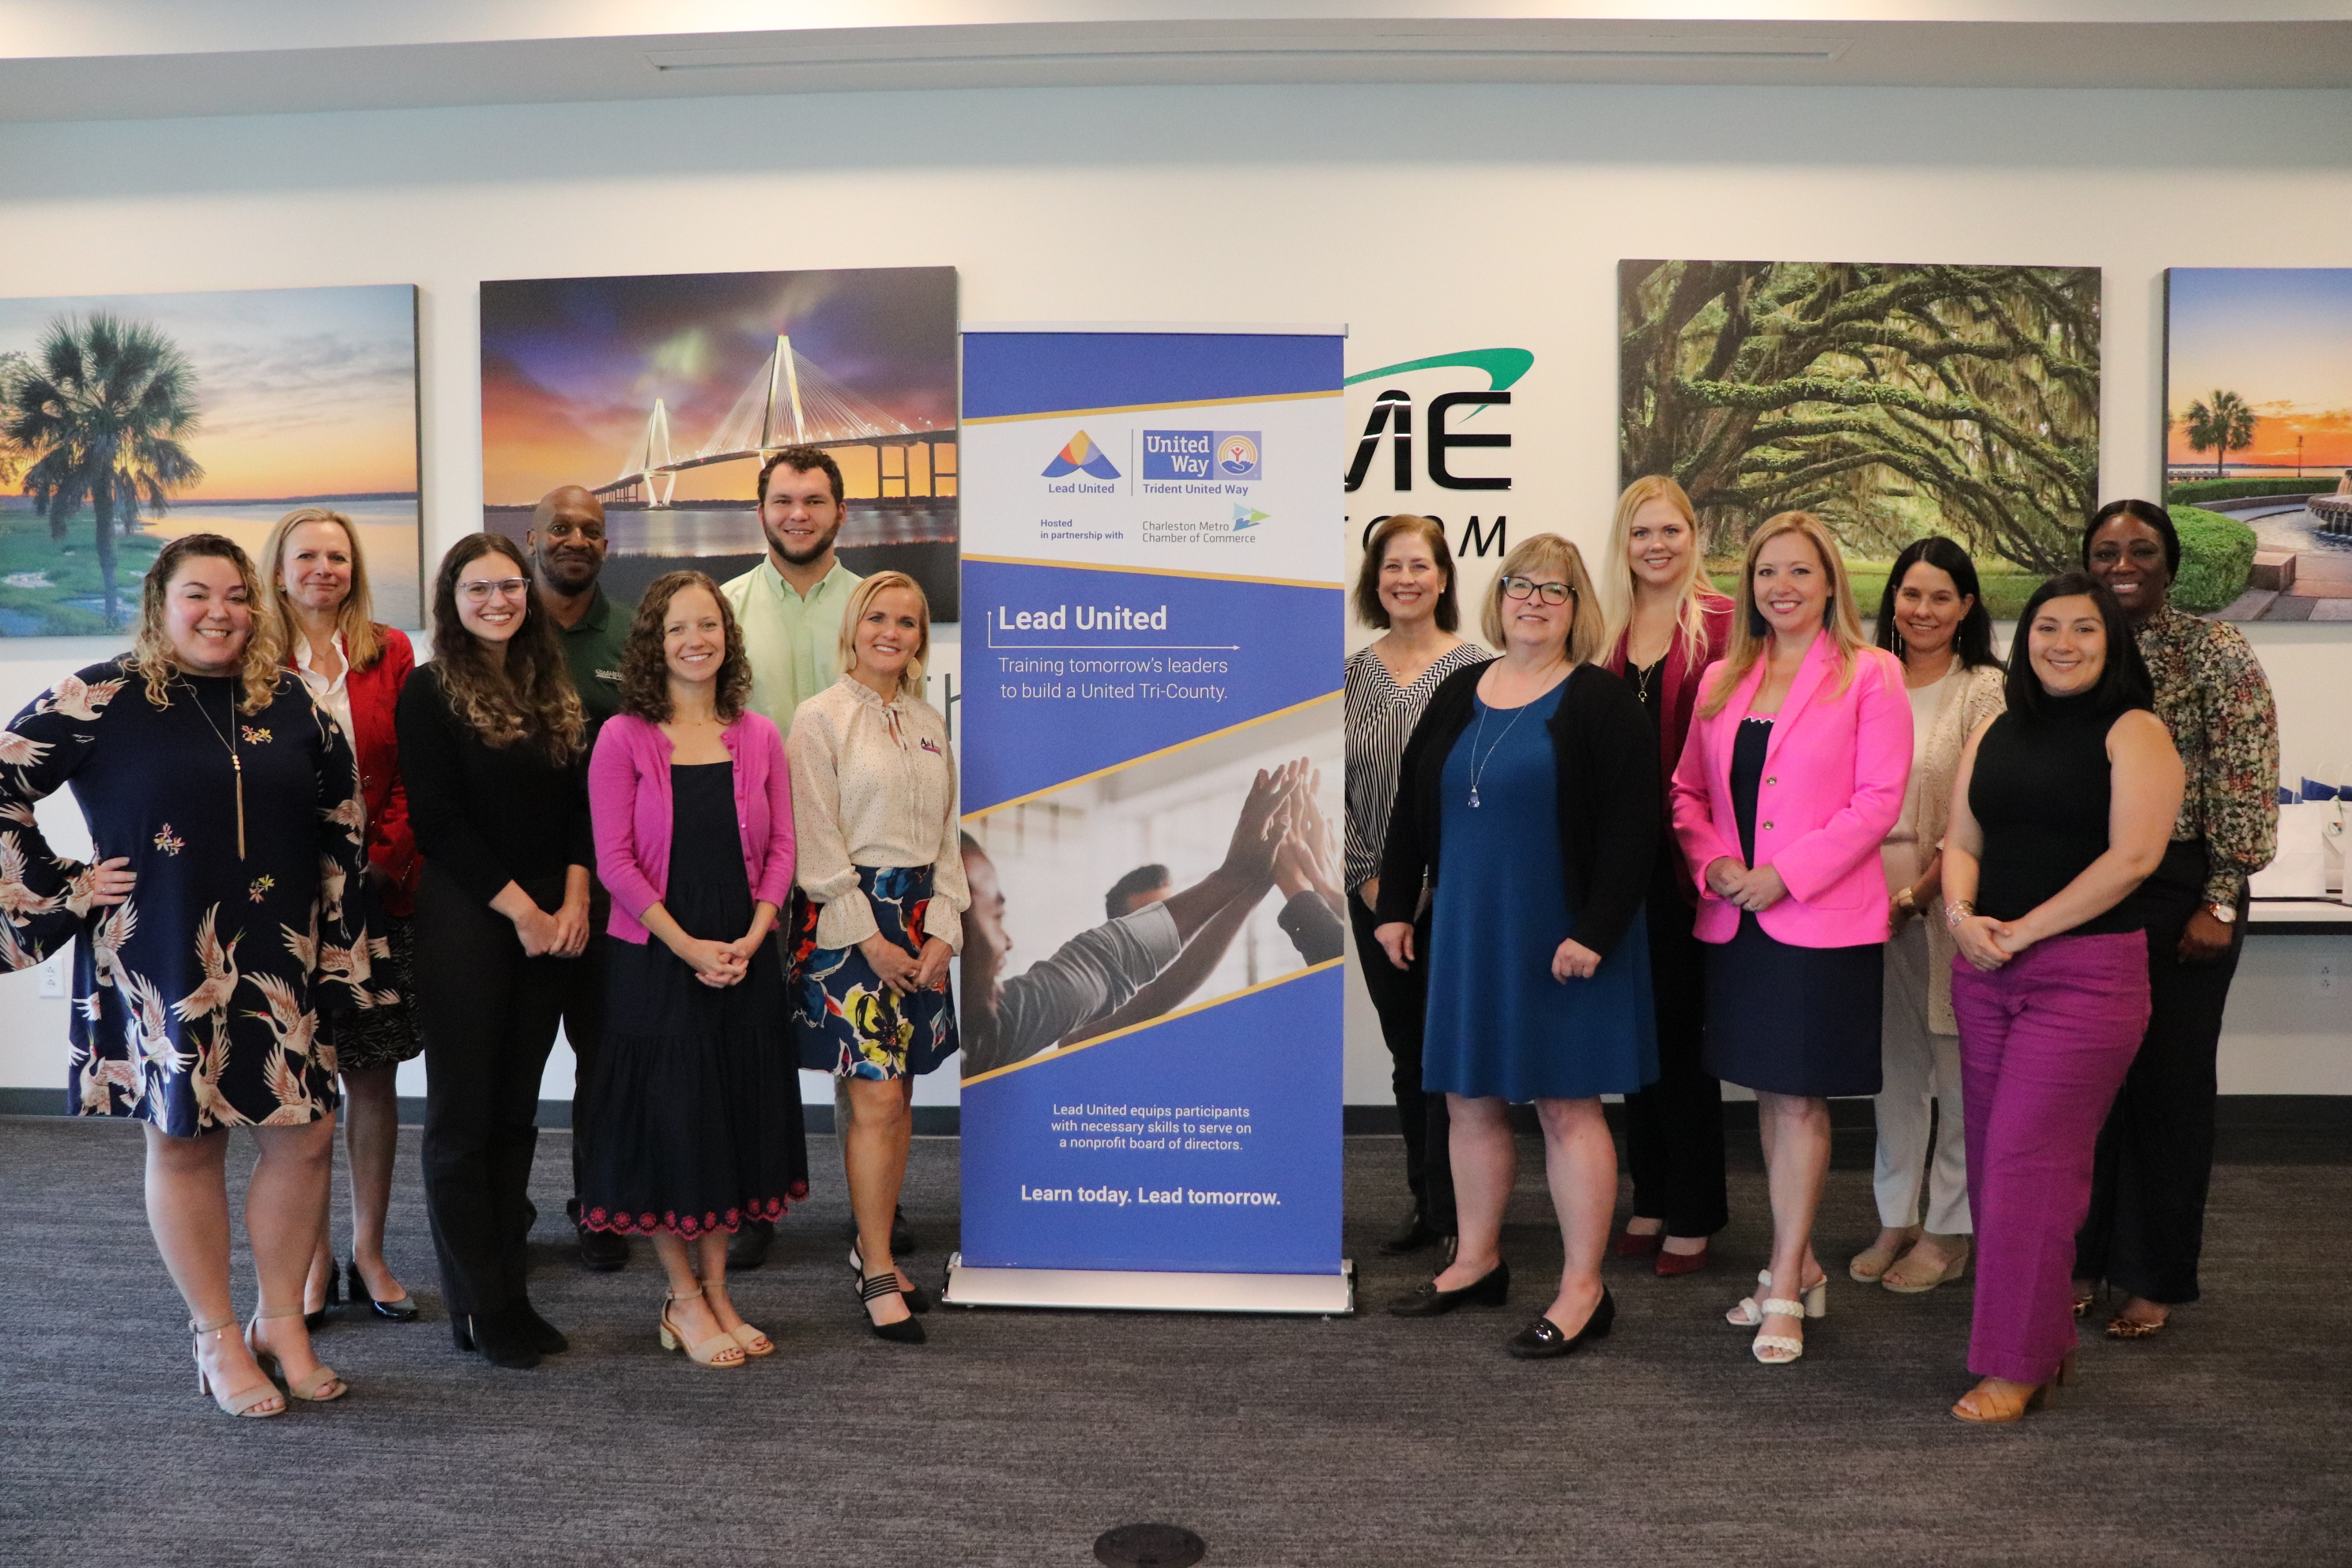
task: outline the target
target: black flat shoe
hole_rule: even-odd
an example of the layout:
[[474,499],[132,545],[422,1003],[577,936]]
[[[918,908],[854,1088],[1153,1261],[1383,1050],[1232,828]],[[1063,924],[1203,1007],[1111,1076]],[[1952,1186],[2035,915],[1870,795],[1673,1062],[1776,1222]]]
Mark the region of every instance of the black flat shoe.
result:
[[365,1302],[374,1315],[387,1320],[404,1322],[415,1321],[419,1315],[419,1310],[413,1299],[405,1295],[395,1300],[386,1301],[373,1298],[354,1259],[349,1264],[346,1278],[347,1300],[354,1305]]
[[758,1269],[765,1262],[772,1243],[775,1226],[772,1221],[751,1220],[744,1222],[730,1239],[727,1250],[727,1268],[730,1273]]
[[1546,1315],[1538,1317],[1512,1338],[1506,1346],[1511,1355],[1519,1359],[1548,1359],[1569,1355],[1589,1342],[1607,1337],[1613,1324],[1614,1310],[1613,1298],[1604,1286],[1603,1293],[1581,1329],[1573,1336],[1568,1335]]
[[510,1307],[499,1312],[452,1317],[453,1339],[460,1351],[478,1352],[496,1366],[524,1371],[538,1365],[541,1354],[533,1342],[530,1327]]
[[509,1310],[522,1324],[535,1349],[541,1355],[560,1354],[569,1350],[569,1341],[562,1332],[546,1321],[526,1299],[520,1299]]
[[631,1252],[627,1237],[616,1232],[595,1230],[580,1222],[577,1199],[567,1205],[567,1211],[575,1225],[581,1267],[587,1271],[599,1273],[619,1271],[626,1266]]
[[1405,1295],[1390,1301],[1387,1310],[1390,1315],[1405,1318],[1431,1318],[1444,1315],[1462,1306],[1500,1307],[1507,1303],[1509,1286],[1509,1270],[1506,1260],[1477,1280],[1454,1290],[1437,1289],[1433,1278]]
[[[927,1342],[927,1334],[921,1323],[912,1317],[887,1324],[876,1322],[868,1316],[868,1327],[876,1337],[891,1342],[918,1344]],[[882,1297],[898,1292],[895,1275],[882,1274],[863,1280],[855,1287],[861,1304]]]
[[1428,1224],[1423,1213],[1417,1207],[1410,1211],[1399,1230],[1379,1244],[1379,1252],[1391,1256],[1402,1256],[1423,1250],[1444,1240],[1444,1234]]

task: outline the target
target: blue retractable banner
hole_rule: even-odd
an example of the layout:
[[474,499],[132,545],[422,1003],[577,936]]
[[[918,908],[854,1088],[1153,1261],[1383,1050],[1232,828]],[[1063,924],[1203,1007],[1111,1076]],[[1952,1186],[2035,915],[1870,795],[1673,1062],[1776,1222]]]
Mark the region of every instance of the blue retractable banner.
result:
[[1334,1311],[1349,1303],[1340,1238],[1342,1003],[1336,830],[1342,810],[1342,330],[966,329],[960,484],[963,551],[962,799],[972,892],[963,959],[962,1237],[948,1299],[979,1303]]

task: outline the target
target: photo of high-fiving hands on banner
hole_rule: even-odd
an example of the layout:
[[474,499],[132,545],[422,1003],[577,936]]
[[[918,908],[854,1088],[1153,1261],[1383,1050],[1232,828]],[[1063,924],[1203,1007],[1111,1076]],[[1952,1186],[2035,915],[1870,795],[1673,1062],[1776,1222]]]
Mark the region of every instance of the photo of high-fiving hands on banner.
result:
[[978,817],[968,824],[963,858],[973,897],[962,963],[966,1077],[1105,1038],[1182,1009],[1200,1006],[1341,955],[1344,910],[1338,836],[1340,748],[1325,715],[1311,707]]

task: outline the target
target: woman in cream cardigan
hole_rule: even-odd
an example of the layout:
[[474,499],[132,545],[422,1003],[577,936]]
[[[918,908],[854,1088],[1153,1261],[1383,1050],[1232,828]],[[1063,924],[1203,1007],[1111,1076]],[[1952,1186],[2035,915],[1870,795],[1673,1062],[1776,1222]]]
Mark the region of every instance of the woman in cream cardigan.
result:
[[[1850,1262],[1850,1277],[1899,1294],[1922,1294],[1961,1276],[1971,1250],[1958,1034],[1951,999],[1954,940],[1940,915],[1941,846],[1957,769],[1968,735],[2004,706],[2002,669],[1991,651],[1991,624],[1971,559],[1957,542],[1935,535],[1906,546],[1891,569],[1877,616],[1877,645],[1900,658],[1914,722],[1912,768],[1901,816],[1882,847],[1893,933],[1885,950],[1882,1025],[1883,1088],[1874,1100],[1877,1128],[1874,1188],[1881,1226],[1876,1241]],[[1927,1203],[1924,1229],[1919,1222],[1923,1181]]]

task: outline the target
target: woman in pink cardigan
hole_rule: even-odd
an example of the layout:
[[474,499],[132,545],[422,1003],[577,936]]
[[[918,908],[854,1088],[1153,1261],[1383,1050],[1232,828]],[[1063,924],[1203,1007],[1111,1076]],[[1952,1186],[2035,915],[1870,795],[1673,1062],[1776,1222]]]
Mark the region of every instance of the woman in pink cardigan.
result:
[[1866,643],[1835,542],[1817,518],[1792,511],[1769,519],[1749,540],[1727,657],[1711,669],[1670,790],[1675,826],[1700,894],[1696,933],[1707,949],[1706,1071],[1756,1090],[1774,1223],[1772,1264],[1728,1321],[1759,1329],[1751,1350],[1760,1363],[1784,1365],[1803,1354],[1802,1321],[1825,1315],[1826,1279],[1810,1240],[1831,1149],[1827,1098],[1878,1093],[1883,952],[1890,921],[1878,847],[1900,813],[1912,756],[1912,719],[1900,661]]
[[698,572],[671,572],[648,586],[622,654],[622,710],[602,727],[588,772],[599,876],[611,895],[608,1025],[593,1082],[579,1100],[593,1114],[580,1222],[590,1229],[649,1234],[669,1278],[659,1337],[702,1365],[726,1368],[773,1351],[772,1342],[737,1315],[725,1288],[726,1241],[746,1219],[773,1220],[808,1189],[796,1061],[788,1035],[782,966],[771,934],[793,882],[794,847],[789,769],[778,730],[746,706],[751,679],[740,629],[714,583]]

